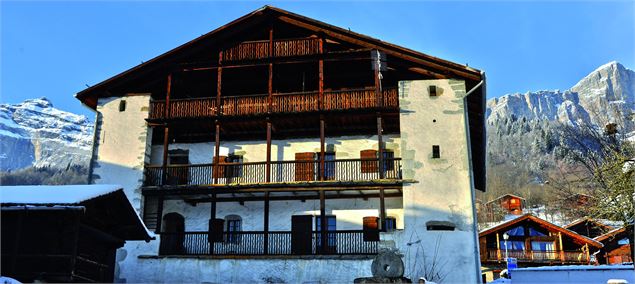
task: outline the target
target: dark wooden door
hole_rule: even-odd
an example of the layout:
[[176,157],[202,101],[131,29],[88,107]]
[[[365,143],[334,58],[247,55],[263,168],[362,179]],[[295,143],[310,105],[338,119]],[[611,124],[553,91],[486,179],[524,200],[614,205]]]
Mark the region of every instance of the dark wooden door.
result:
[[312,254],[312,224],[313,216],[309,215],[296,215],[292,217],[292,227],[291,246],[292,254],[304,255],[308,254]]
[[295,153],[295,181],[310,181],[314,180],[315,172],[314,166],[316,165],[315,160],[315,153],[311,152],[307,152],[303,153]]
[[370,216],[372,217],[363,217],[363,237],[364,241],[379,241],[379,218],[374,216]]
[[173,150],[169,153],[168,160],[168,164],[176,166],[178,167],[170,167],[168,170],[168,181],[170,185],[187,185],[189,177],[189,168],[185,166],[189,164],[189,150]]

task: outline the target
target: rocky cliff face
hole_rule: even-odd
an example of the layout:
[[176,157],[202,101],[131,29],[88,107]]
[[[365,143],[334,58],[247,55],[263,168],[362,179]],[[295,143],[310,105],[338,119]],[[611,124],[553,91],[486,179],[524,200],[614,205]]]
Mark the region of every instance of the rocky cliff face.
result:
[[592,72],[568,90],[564,91],[557,90],[510,94],[488,100],[487,105],[488,151],[490,165],[506,163],[527,167],[533,172],[538,173],[546,169],[549,156],[558,146],[558,126],[563,124],[578,127],[591,125],[602,129],[607,123],[617,123],[623,135],[632,135],[635,129],[633,113],[635,112],[635,72],[616,62],[610,62]]
[[31,166],[40,167],[64,168],[70,165],[78,165],[87,166],[89,161],[92,142],[93,124],[84,116],[74,114],[54,108],[51,102],[45,98],[30,99],[18,104],[0,104],[0,170],[5,171],[23,168]]

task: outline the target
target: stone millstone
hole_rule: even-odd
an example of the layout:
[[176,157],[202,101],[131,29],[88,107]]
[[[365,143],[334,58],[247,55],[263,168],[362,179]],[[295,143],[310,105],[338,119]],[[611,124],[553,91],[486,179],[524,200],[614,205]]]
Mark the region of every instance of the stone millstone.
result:
[[374,278],[399,278],[403,277],[404,271],[404,265],[402,260],[400,256],[393,252],[387,251],[379,254],[375,257],[372,263],[371,270]]

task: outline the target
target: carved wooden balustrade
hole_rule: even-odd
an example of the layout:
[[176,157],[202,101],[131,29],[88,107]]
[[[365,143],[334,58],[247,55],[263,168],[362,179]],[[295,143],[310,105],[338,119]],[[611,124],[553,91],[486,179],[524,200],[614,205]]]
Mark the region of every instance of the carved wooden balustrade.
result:
[[[144,186],[161,186],[165,185],[178,186],[193,186],[245,184],[254,184],[267,183],[266,170],[267,162],[249,162],[245,163],[233,163],[182,165],[167,165],[165,174],[162,166],[146,165],[144,171],[145,177]],[[324,170],[324,180],[331,181],[358,181],[379,180],[381,176],[379,170],[383,170],[383,180],[401,180],[401,158],[385,158],[382,167],[379,167],[379,159],[342,159],[325,161]],[[270,164],[271,169],[269,183],[282,183],[320,181],[320,160],[312,161],[273,161]]]
[[[227,116],[237,116],[260,115],[269,113],[293,113],[312,112],[320,110],[319,103],[319,94],[316,90],[307,92],[281,93],[272,94],[270,107],[268,101],[268,95],[265,94],[221,97],[221,105],[219,109],[216,105],[216,97],[184,99],[172,99],[169,103],[169,113],[166,112],[166,100],[155,100],[150,102],[149,119],[213,117],[218,115]],[[363,89],[329,90],[323,92],[324,96],[322,110],[327,111],[356,110],[374,108],[397,109],[399,105],[397,88],[384,89],[381,96],[381,105],[379,105],[374,88],[361,88]]]
[[[538,251],[514,250],[508,250],[507,253],[508,257],[516,258],[518,261],[527,262],[554,262],[577,263],[590,263],[586,253],[581,251],[562,251],[558,250]],[[505,261],[505,253],[504,249],[499,250],[497,249],[487,249],[487,259],[483,259],[483,261]]]
[[[321,248],[321,231],[307,232],[305,243],[302,243],[303,250],[294,247],[292,239],[294,233],[287,231],[269,231],[266,238],[264,231],[223,232],[221,240],[212,240],[209,232],[161,233],[161,239],[159,251],[159,255],[290,255],[294,254],[309,255],[325,254],[330,255],[370,255],[378,253],[379,245],[379,240],[369,240],[365,238],[365,232],[361,230],[339,230],[326,232],[327,242],[325,249]],[[268,245],[265,246],[265,239]]]
[[273,54],[270,54],[269,45],[270,44],[268,40],[244,42],[232,47],[223,50],[222,61],[254,60],[263,59],[271,57],[281,57],[300,56],[316,54],[320,53],[319,46],[319,39],[315,38],[305,38],[301,39],[273,40]]

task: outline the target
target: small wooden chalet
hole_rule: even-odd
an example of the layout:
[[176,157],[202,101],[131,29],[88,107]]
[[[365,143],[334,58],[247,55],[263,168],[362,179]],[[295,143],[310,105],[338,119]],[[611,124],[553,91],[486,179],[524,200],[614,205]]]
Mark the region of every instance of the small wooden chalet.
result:
[[610,226],[588,217],[584,217],[576,220],[571,223],[564,226],[564,228],[575,232],[581,235],[591,238],[595,238],[605,234],[614,229],[614,228]]
[[525,198],[512,194],[506,194],[501,196],[500,196],[495,199],[490,201],[483,204],[481,210],[483,210],[485,214],[484,215],[486,219],[480,221],[487,222],[497,222],[503,220],[506,215],[522,215],[525,207]]
[[[484,266],[493,265],[505,265],[505,256],[516,258],[520,267],[534,266],[572,264],[588,264],[590,260],[590,255],[603,246],[600,242],[553,224],[530,214],[527,214],[485,230],[479,233],[480,253],[481,261]],[[507,240],[503,239],[505,234],[509,236]]]
[[598,263],[603,264],[621,264],[627,262],[633,262],[633,249],[631,243],[633,236],[633,225],[631,225],[612,230],[600,236],[594,238],[595,241],[601,242],[604,246],[596,256]]
[[128,240],[150,240],[151,236],[129,202],[121,187],[110,185],[83,185],[81,186],[28,186],[0,187],[1,217],[1,237],[2,259],[0,267],[2,275],[24,282],[42,281],[47,282],[113,282],[116,250]]

